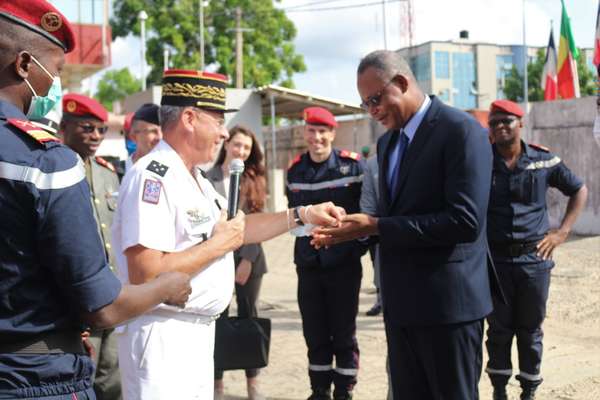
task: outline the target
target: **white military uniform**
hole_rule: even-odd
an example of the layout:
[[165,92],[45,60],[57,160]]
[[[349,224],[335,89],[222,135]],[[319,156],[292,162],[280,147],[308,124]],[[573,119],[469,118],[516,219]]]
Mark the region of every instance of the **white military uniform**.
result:
[[[229,304],[234,289],[234,269],[233,254],[229,253],[214,262],[191,279],[192,293],[184,309],[162,305],[119,328],[119,358],[124,400],[183,399],[213,399],[213,378],[214,321]],[[226,207],[226,202],[199,172],[194,178],[179,156],[167,142],[160,141],[151,152],[136,162],[124,177],[120,190],[119,204],[113,225],[113,239],[120,279],[125,283],[129,282],[127,262],[123,252],[128,248],[137,245],[169,253],[182,251],[211,237],[214,226],[220,216],[220,207]]]

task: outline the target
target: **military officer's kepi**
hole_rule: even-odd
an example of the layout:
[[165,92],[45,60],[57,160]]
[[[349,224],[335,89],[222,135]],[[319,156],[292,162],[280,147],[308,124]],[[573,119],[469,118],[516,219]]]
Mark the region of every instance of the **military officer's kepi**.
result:
[[324,108],[320,107],[309,107],[304,109],[303,116],[304,121],[308,124],[315,125],[324,125],[335,128],[339,125],[330,111]]
[[0,18],[4,18],[44,37],[64,49],[66,53],[72,51],[75,46],[75,36],[72,28],[69,22],[52,4],[45,0],[0,0]]
[[104,122],[108,122],[108,112],[99,102],[89,97],[74,93],[70,93],[63,96],[62,104],[63,112],[74,116],[87,117],[92,117]]
[[524,112],[518,104],[508,100],[500,99],[502,100],[497,100],[493,102],[490,107],[490,113],[496,113],[496,112],[509,114],[514,115],[520,118],[524,116]]
[[221,112],[234,112],[239,110],[226,108],[226,88],[228,81],[227,76],[219,74],[192,70],[171,69],[163,72],[161,105],[187,107],[196,107],[210,111]]

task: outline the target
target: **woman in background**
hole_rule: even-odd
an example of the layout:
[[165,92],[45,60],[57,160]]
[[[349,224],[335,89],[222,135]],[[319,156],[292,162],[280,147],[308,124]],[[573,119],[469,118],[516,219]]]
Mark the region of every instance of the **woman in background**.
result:
[[[266,189],[265,168],[263,164],[263,155],[254,133],[246,127],[236,125],[229,131],[229,139],[225,141],[215,164],[207,173],[207,177],[213,184],[216,190],[224,197],[228,197],[229,179],[229,165],[232,159],[238,158],[244,161],[245,166],[240,185],[240,207],[246,214],[263,211],[266,200]],[[236,267],[235,282],[235,289],[238,317],[257,317],[257,302],[263,275],[266,271],[266,264],[263,250],[261,244],[252,244],[243,246],[233,253]],[[246,370],[248,396],[249,400],[263,400],[264,396],[258,391],[257,377],[259,373],[259,369]],[[215,370],[215,400],[223,399],[224,394],[223,371]],[[227,317],[228,309],[222,314]]]

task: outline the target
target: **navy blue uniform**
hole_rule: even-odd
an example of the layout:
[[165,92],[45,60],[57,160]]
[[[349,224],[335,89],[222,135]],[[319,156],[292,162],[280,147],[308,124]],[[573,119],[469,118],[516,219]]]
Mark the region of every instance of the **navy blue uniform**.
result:
[[559,157],[538,146],[522,143],[523,151],[514,169],[510,170],[494,146],[493,174],[488,214],[488,242],[508,304],[496,303],[492,314],[488,318],[487,347],[489,358],[486,370],[495,385],[505,386],[512,374],[511,349],[513,337],[517,338],[520,371],[517,378],[526,384],[537,385],[541,382],[540,370],[542,355],[542,323],[545,317],[550,279],[550,270],[554,265],[553,260],[542,260],[536,253],[536,246],[550,229],[546,204],[546,193],[549,187],[555,187],[568,197],[575,194],[584,183],[568,169]]
[[[86,181],[83,165],[75,153],[55,140],[29,133],[16,127],[19,121],[27,121],[25,115],[10,103],[0,101],[0,348],[7,349],[44,336],[52,332],[62,332],[67,335],[79,335],[81,325],[79,313],[95,311],[113,302],[121,290],[121,284],[109,268],[93,215],[89,198],[90,189]],[[94,366],[88,355],[71,353],[45,354],[4,353],[0,354],[0,399],[41,397],[73,399],[72,392],[80,394],[79,398],[95,398],[91,389]]]
[[[317,250],[310,245],[310,237],[298,237],[295,242],[294,261],[297,267],[298,281],[298,300],[303,322],[303,333],[308,347],[309,373],[312,389],[329,389],[333,381],[336,393],[350,392],[356,383],[359,357],[359,350],[355,335],[359,293],[362,274],[360,258],[365,252],[367,247],[355,241],[340,244]],[[289,207],[293,207],[330,201],[344,208],[348,214],[360,212],[359,203],[363,170],[362,163],[354,153],[334,149],[328,159],[322,163],[314,163],[307,152],[298,158],[289,170],[287,176],[287,192]],[[333,365],[334,355],[336,362],[335,369]]]

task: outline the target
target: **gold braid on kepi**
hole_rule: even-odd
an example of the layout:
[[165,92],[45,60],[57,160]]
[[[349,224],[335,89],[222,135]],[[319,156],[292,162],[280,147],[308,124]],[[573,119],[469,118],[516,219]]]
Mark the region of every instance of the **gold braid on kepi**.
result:
[[234,112],[239,110],[226,108],[226,88],[228,81],[227,77],[220,74],[193,70],[171,69],[163,72],[161,105],[167,105],[185,107],[191,106],[211,111],[222,112]]

